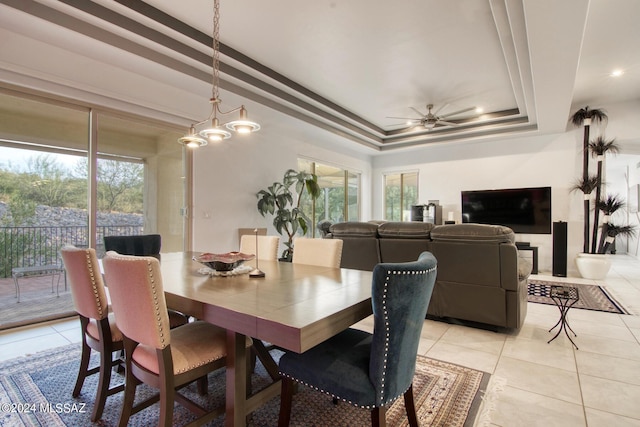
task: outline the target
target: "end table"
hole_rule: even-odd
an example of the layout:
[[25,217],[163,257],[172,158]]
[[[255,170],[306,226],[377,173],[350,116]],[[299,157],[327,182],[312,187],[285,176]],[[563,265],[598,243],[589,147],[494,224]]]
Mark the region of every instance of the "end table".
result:
[[559,336],[562,330],[563,330],[577,351],[579,349],[567,331],[570,330],[576,338],[578,336],[573,330],[568,323],[567,315],[569,310],[579,299],[579,293],[577,287],[567,286],[551,285],[550,297],[556,304],[560,312],[560,318],[558,321],[548,332],[550,332],[557,327],[559,328],[556,334],[547,342],[549,343]]

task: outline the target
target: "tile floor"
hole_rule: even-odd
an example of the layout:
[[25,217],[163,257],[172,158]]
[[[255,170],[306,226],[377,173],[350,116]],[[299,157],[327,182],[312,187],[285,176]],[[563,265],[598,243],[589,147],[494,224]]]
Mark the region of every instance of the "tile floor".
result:
[[[548,345],[550,335],[547,331],[558,319],[557,307],[530,303],[525,324],[518,332],[500,333],[426,320],[423,330],[420,352],[426,356],[466,366],[493,374],[489,388],[498,390],[495,405],[489,416],[491,426],[563,426],[611,427],[640,426],[640,305],[640,260],[624,255],[615,255],[612,269],[604,284],[634,315],[622,315],[575,309],[569,312],[570,324],[579,336],[575,340],[580,349],[575,351],[568,339],[562,335]],[[74,319],[54,322],[0,332],[0,361],[79,341],[78,321]],[[595,282],[569,277],[568,281],[596,284]],[[358,326],[369,328],[371,322],[367,319]]]

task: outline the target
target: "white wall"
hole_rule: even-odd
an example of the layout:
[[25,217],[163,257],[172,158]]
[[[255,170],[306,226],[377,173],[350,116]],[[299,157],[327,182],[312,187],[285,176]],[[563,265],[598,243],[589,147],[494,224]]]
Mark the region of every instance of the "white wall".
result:
[[349,150],[345,142],[336,136],[283,116],[268,123],[261,123],[262,130],[245,138],[237,136],[219,144],[199,148],[194,157],[194,203],[193,212],[194,228],[193,249],[199,251],[222,252],[238,249],[238,228],[268,227],[268,234],[277,234],[272,224],[272,217],[263,217],[258,213],[256,193],[277,181],[281,181],[286,169],[297,169],[297,159],[301,156],[361,173],[361,200],[364,212],[370,212],[371,177],[370,168],[371,158],[367,155]]

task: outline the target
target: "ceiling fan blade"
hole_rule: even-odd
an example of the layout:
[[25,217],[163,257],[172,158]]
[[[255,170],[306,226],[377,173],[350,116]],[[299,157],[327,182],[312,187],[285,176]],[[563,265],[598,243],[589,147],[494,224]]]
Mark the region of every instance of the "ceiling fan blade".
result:
[[475,110],[476,107],[470,107],[461,110],[449,113],[439,116],[441,118],[445,118],[459,114],[473,110]]
[[415,108],[414,107],[410,107],[410,108],[422,117],[425,117],[426,115],[426,114],[421,112]]
[[449,104],[450,103],[446,103],[444,104],[436,110],[433,114],[436,116],[438,116],[438,113],[446,108]]
[[458,123],[450,122],[442,120],[438,120],[436,123],[440,125],[455,126],[459,126],[459,124]]
[[386,116],[386,118],[393,119],[407,120],[418,121],[423,120],[420,118],[416,118],[400,117]]

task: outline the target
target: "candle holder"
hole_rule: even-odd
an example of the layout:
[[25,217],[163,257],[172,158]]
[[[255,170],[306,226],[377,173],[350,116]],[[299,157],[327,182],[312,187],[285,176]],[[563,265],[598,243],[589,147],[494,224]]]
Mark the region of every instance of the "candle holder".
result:
[[254,229],[255,239],[255,255],[256,267],[249,273],[249,277],[254,278],[263,278],[265,277],[265,273],[259,269],[259,264],[258,266],[259,261],[258,244],[258,228]]

